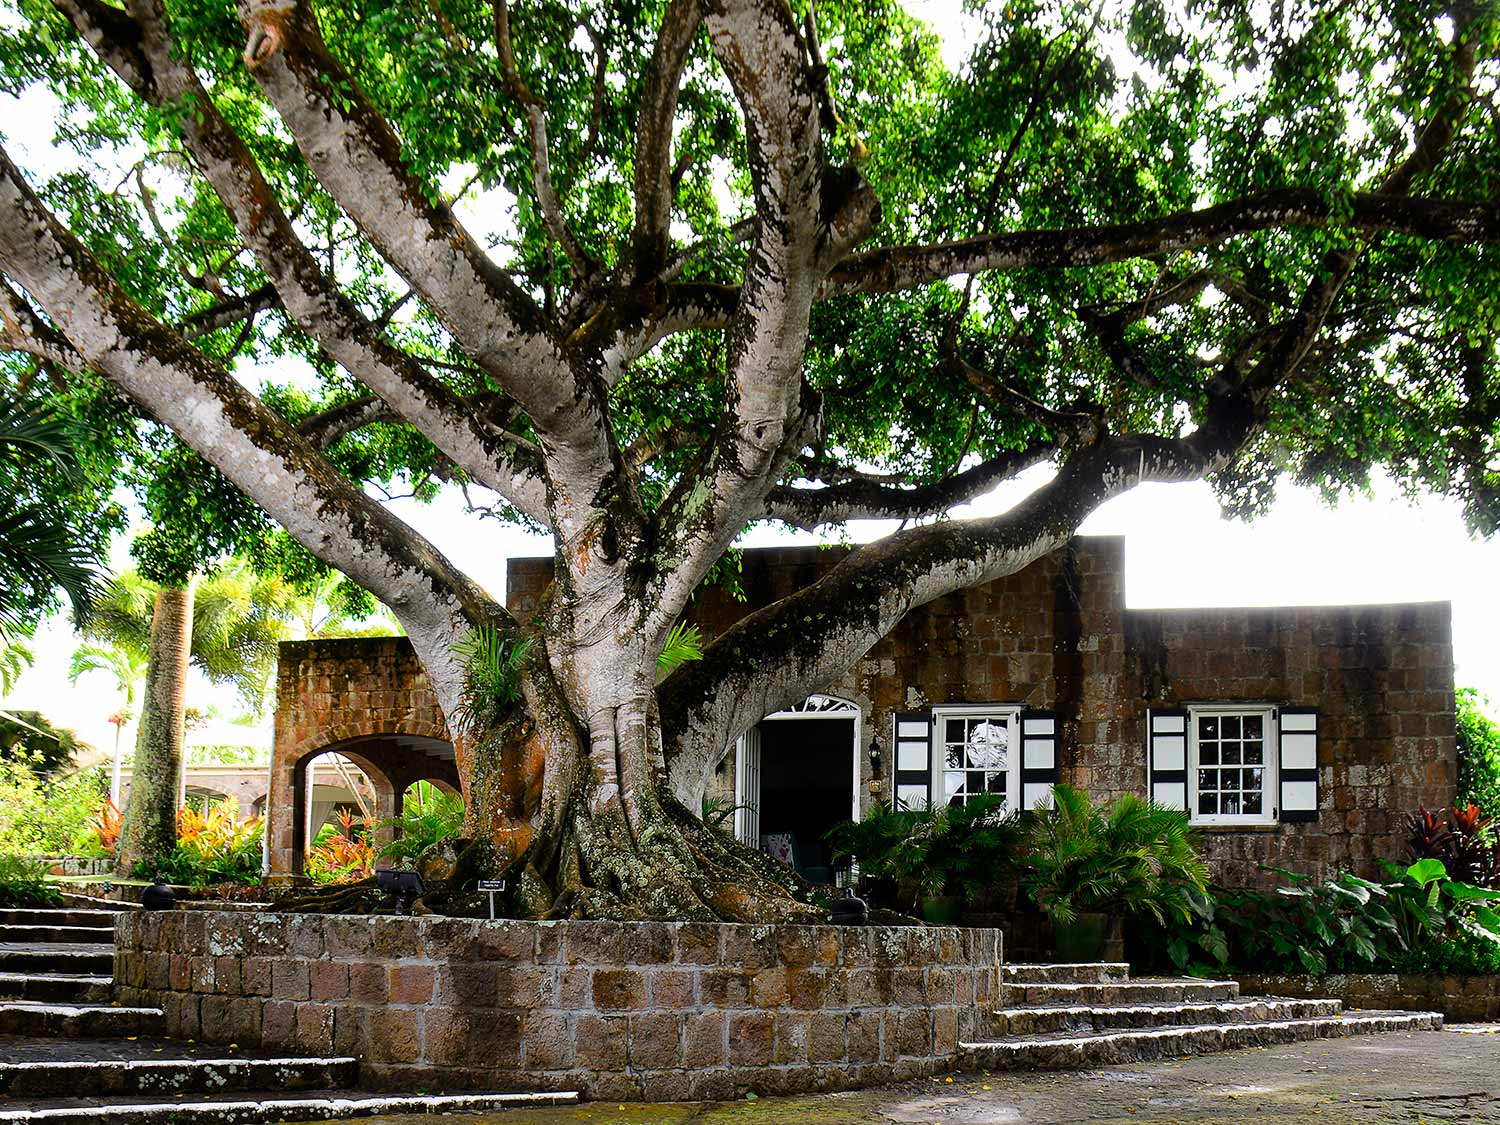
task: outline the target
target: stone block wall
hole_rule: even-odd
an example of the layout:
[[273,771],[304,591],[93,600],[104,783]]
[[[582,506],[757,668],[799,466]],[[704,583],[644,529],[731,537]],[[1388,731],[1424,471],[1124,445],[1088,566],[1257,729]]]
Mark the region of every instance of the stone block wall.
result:
[[982,1013],[998,999],[999,931],[966,929],[585,922],[494,922],[460,919],[168,911],[122,915],[117,923],[115,978],[121,1003],[161,1006],[171,1038],[360,1057],[364,1079],[392,1089],[576,1090],[594,1099],[693,1100],[854,1088],[916,1077],[953,1065],[959,1041],[982,1030]]
[[[1265,881],[1261,865],[1289,867],[1322,877],[1335,869],[1350,869],[1367,876],[1380,876],[1379,860],[1404,857],[1404,815],[1418,807],[1441,808],[1452,802],[1457,776],[1450,608],[1447,602],[1390,606],[1159,610],[1126,613],[1127,672],[1123,693],[1135,702],[1123,728],[1127,746],[1144,746],[1146,709],[1155,702],[1172,705],[1201,701],[1261,701],[1319,709],[1318,759],[1321,806],[1317,822],[1254,828],[1214,829],[1204,834],[1209,858],[1220,880],[1236,886]],[[1142,792],[1146,780],[1143,760],[1130,782]]]
[[[1126,609],[1124,539],[1119,537],[1083,537],[1011,576],[952,594],[914,610],[850,670],[820,690],[851,700],[863,710],[864,730],[891,746],[893,714],[948,703],[1004,703],[1057,711],[1061,778],[1102,798],[1146,791],[1146,717],[1151,706],[1217,702],[1312,706],[1320,710],[1320,813],[1316,822],[1204,829],[1205,850],[1217,879],[1232,885],[1269,885],[1277,881],[1262,866],[1282,866],[1322,876],[1337,868],[1378,876],[1378,859],[1403,856],[1402,818],[1416,807],[1442,808],[1453,800],[1457,779],[1450,608],[1447,603],[1378,606],[1143,610]],[[789,547],[742,552],[743,602],[718,589],[702,592],[690,613],[710,639],[749,612],[810,584],[847,554],[846,548]],[[512,560],[508,586],[511,609],[523,614],[539,599],[550,577],[551,559]],[[865,804],[885,794],[861,760]],[[719,780],[733,789],[732,751]]]
[[409,640],[403,636],[285,642],[279,645],[275,723],[268,807],[269,865],[272,875],[285,877],[301,871],[302,827],[299,817],[306,761],[326,751],[336,750],[364,770],[374,787],[378,820],[398,815],[400,794],[415,780],[433,780],[453,790],[460,781],[451,760],[435,761],[402,746],[401,739],[450,744],[451,740],[438,704]]
[[1500,1020],[1500,975],[1449,976],[1426,974],[1362,974],[1332,974],[1319,977],[1296,974],[1242,974],[1237,977],[1243,995],[1338,999],[1348,1008],[1384,1010],[1441,1012],[1446,1019],[1457,1022],[1486,1022]]

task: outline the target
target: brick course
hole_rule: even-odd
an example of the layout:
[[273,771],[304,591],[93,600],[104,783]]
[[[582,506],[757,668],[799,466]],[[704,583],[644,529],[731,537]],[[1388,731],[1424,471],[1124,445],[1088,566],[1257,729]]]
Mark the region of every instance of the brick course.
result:
[[[958,1039],[982,1033],[984,1011],[998,1000],[999,931],[912,927],[899,929],[592,922],[529,922],[173,911],[123,914],[117,924],[116,969],[121,1003],[163,1007],[167,1036],[284,1050],[354,1054],[368,1079],[387,1088],[577,1089],[590,1098],[665,1100],[843,1089],[911,1078],[955,1065]],[[278,943],[286,951],[252,991],[244,972],[206,979],[175,967],[207,962],[210,943],[217,958],[235,960]],[[290,950],[346,944],[360,928],[371,932],[363,954],[336,963]],[[148,984],[146,966],[159,961],[166,970]],[[854,987],[855,979],[887,983],[874,989]]]

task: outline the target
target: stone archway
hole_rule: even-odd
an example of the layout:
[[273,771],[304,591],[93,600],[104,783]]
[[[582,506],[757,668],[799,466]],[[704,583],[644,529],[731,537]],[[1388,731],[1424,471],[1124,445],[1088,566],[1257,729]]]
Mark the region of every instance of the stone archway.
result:
[[399,815],[402,797],[410,783],[428,779],[456,793],[460,784],[453,743],[426,677],[406,637],[290,642],[280,645],[274,743],[267,811],[267,868],[272,880],[292,880],[302,873],[305,849],[306,773],[311,761],[335,751],[360,767],[376,790],[377,820]]

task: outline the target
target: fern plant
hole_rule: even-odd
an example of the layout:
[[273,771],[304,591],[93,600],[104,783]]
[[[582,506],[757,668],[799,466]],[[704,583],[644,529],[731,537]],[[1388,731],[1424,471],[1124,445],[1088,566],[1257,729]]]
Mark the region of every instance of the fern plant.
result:
[[422,784],[403,804],[401,816],[382,821],[377,827],[395,829],[396,837],[378,851],[380,859],[415,859],[433,844],[462,832],[465,809],[461,798],[449,795],[429,784]]
[[1195,849],[1186,815],[1129,793],[1104,806],[1096,805],[1087,793],[1064,784],[1053,788],[1054,809],[1039,812],[1027,828],[1025,885],[1037,904],[1057,922],[1068,924],[1080,914],[1147,915],[1161,923],[1172,917],[1187,921],[1192,915],[1192,897],[1206,893],[1208,871]]
[[678,622],[669,633],[657,662],[658,681],[662,680],[684,664],[703,659],[703,649],[700,626]]
[[454,652],[464,664],[465,676],[460,702],[455,717],[458,725],[469,732],[480,732],[498,727],[520,698],[520,672],[531,652],[531,639],[508,634],[493,626],[484,625],[476,628],[454,645]]

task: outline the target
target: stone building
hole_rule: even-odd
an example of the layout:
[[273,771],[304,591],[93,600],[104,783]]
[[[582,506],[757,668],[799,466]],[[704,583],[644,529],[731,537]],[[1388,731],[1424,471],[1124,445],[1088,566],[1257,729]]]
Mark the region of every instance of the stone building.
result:
[[[767,717],[723,754],[718,791],[742,839],[776,852],[817,878],[827,874],[821,835],[838,819],[861,815],[875,800],[959,802],[978,791],[1001,792],[1014,807],[1031,807],[1060,779],[1104,798],[1133,791],[1189,811],[1219,880],[1242,885],[1265,881],[1264,864],[1321,874],[1335,867],[1376,874],[1380,858],[1400,858],[1405,812],[1450,804],[1456,788],[1456,760],[1450,608],[1446,603],[1345,607],[1131,610],[1124,605],[1124,539],[1084,537],[1012,576],[950,595],[913,611],[853,668],[794,709]],[[451,741],[404,641],[305,642],[283,647],[272,800],[272,869],[287,873],[301,866],[294,816],[278,816],[278,803],[295,799],[297,766],[331,747],[385,769],[391,781],[451,768]],[[744,601],[714,589],[700,595],[690,615],[710,639],[740,617],[815,580],[842,556],[842,548],[797,547],[744,551],[741,582]],[[551,579],[549,558],[511,561],[507,589],[511,611],[525,616]]]

